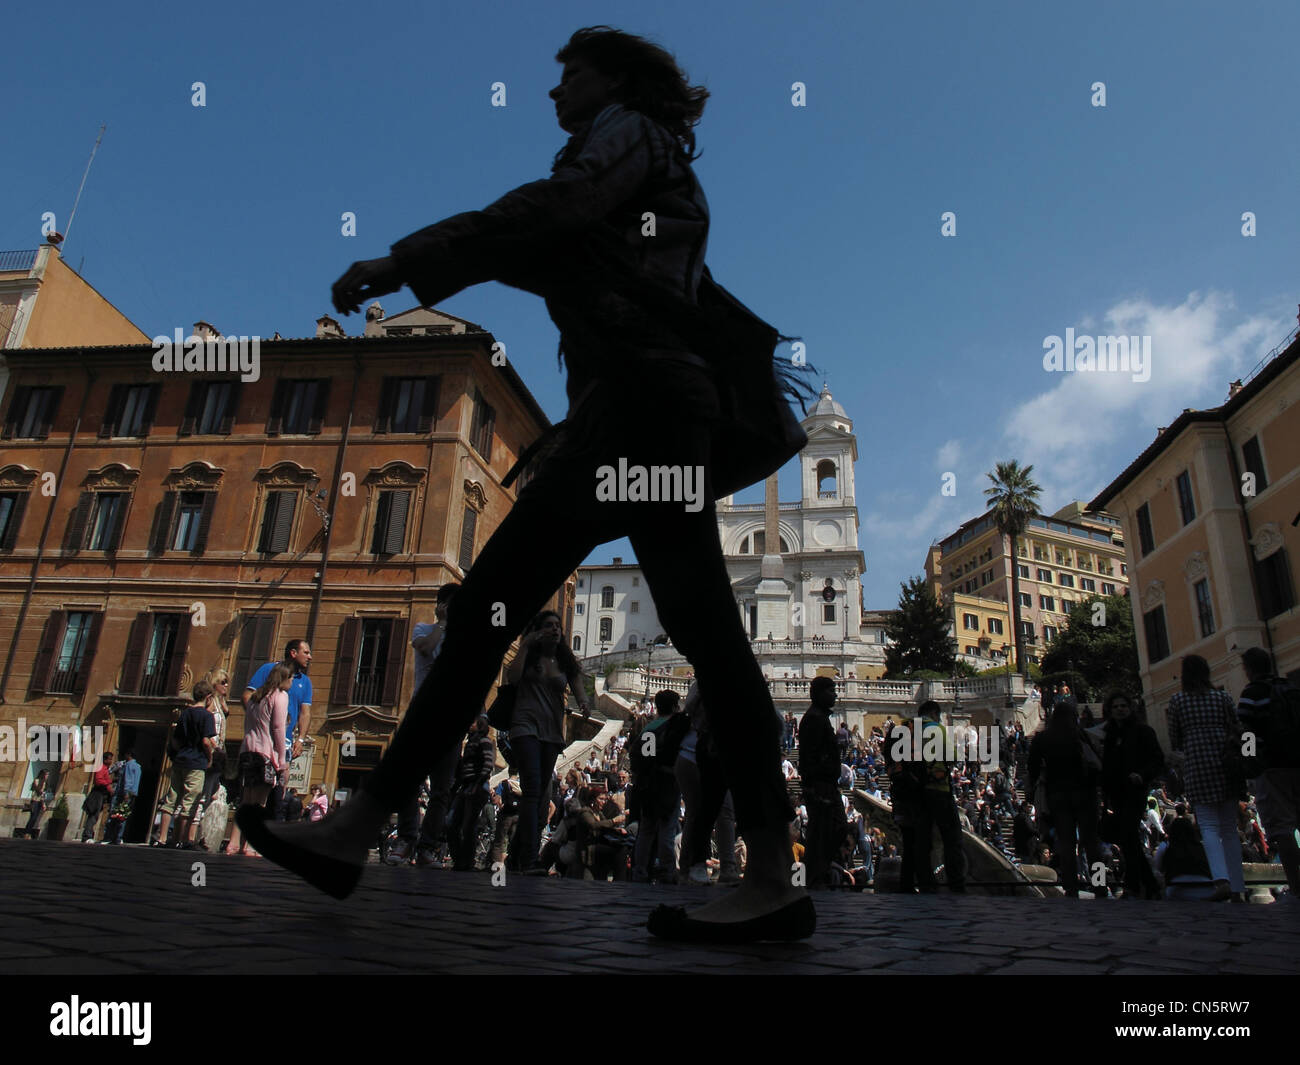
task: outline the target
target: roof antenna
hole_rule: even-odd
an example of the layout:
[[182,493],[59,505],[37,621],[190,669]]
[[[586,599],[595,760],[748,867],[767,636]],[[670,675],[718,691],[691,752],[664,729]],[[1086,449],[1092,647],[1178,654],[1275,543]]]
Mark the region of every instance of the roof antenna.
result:
[[[66,254],[66,244],[75,214],[90,168],[98,148],[102,140],[106,127],[106,123],[102,123],[81,182],[63,237],[64,250]],[[84,255],[81,263],[84,263]]]

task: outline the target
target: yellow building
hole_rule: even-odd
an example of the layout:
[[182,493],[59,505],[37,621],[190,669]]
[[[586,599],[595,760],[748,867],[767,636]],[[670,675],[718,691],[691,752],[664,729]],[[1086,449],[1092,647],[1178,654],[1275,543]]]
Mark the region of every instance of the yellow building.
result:
[[1227,402],[1210,410],[1184,410],[1129,467],[1091,503],[1108,507],[1121,517],[1127,532],[1128,559],[1135,588],[1135,623],[1144,691],[1155,724],[1164,738],[1165,708],[1178,687],[1182,656],[1196,653],[1209,661],[1215,683],[1237,697],[1246,682],[1239,654],[1253,645],[1272,650],[1279,674],[1300,675],[1300,620],[1290,562],[1300,548],[1300,414],[1300,342],[1293,331],[1244,384],[1233,381]]
[[[1087,511],[1082,503],[1073,502],[1050,516],[1034,515],[1016,545],[1022,625],[1026,657],[1030,663],[1038,663],[1045,647],[1066,623],[1072,605],[1095,594],[1127,594],[1128,573],[1120,522],[1108,513]],[[990,511],[970,520],[928,550],[925,566],[926,581],[952,612],[959,653],[968,654],[967,646],[979,646],[981,654],[1002,663],[1005,644],[1014,659],[1014,643],[1009,620],[1012,586],[1006,539],[998,530]],[[980,627],[972,627],[972,616]]]

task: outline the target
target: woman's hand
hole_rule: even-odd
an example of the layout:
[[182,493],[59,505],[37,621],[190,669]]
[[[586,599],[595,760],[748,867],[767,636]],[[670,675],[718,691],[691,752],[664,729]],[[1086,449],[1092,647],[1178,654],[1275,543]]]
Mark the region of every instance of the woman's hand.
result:
[[400,290],[403,282],[399,275],[396,261],[390,255],[381,258],[354,262],[332,287],[332,296],[335,309],[345,315],[360,310],[361,301]]

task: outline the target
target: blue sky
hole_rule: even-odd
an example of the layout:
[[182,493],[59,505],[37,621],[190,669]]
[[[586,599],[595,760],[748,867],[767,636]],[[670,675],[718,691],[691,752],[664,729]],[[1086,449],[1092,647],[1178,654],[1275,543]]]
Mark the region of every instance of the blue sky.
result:
[[[1294,327],[1300,288],[1296,58],[1300,10],[1294,3],[773,3],[390,3],[20,4],[5,13],[8,111],[0,174],[0,250],[36,247],[45,210],[64,228],[100,121],[109,124],[65,248],[67,260],[151,336],[206,319],[228,334],[306,336],[329,307],[329,286],[352,260],[382,255],[396,238],[542,176],[563,139],[546,94],[559,77],[553,54],[575,28],[602,22],[658,39],[712,95],[697,134],[704,156],[695,164],[713,211],[708,263],[717,279],[784,332],[800,335],[858,431],[857,491],[868,606],[893,606],[900,581],[920,571],[926,545],[983,509],[984,472],[1007,457],[1034,464],[1046,509],[1093,497],[1183,408],[1211,406]],[[465,291],[441,306],[494,331],[552,419],[565,413],[553,328],[539,298],[490,283]],[[1043,338],[1074,332],[1152,336],[1151,377],[1045,372]],[[782,499],[798,496],[797,468],[782,471]],[[357,212],[358,236],[340,236],[341,212]],[[591,562],[632,553],[625,541],[598,550]],[[414,304],[409,291],[383,300],[389,314]],[[206,82],[207,107],[190,106],[192,82]],[[956,237],[940,236],[942,212],[956,212]],[[792,82],[807,84],[807,107],[791,106]],[[506,83],[507,107],[491,107],[491,84]],[[1255,212],[1257,236],[1241,235],[1244,211]],[[1106,107],[1091,106],[1095,81],[1106,83]],[[956,474],[956,496],[941,495],[943,473]]]

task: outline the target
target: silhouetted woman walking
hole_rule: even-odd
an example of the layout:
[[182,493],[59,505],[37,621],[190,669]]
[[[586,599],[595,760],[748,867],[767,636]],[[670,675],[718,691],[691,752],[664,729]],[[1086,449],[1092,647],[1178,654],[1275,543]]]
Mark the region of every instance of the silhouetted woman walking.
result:
[[[456,215],[397,242],[388,257],[354,264],[334,286],[335,307],[344,314],[360,310],[362,300],[409,285],[423,305],[434,305],[472,284],[494,279],[543,296],[559,332],[570,404],[567,418],[523,457],[536,472],[473,565],[451,606],[443,651],[409,708],[379,768],[370,775],[358,799],[318,826],[266,824],[246,813],[249,837],[264,854],[340,898],[353,891],[378,825],[412,796],[436,755],[458,743],[481,706],[516,635],[597,544],[629,536],[666,632],[695,669],[750,856],[743,885],[689,916],[679,909],[657,909],[649,928],[670,939],[726,942],[807,937],[816,927],[811,899],[792,880],[788,825],[792,815],[780,769],[780,721],[739,619],[718,538],[714,499],[761,480],[796,455],[807,440],[787,402],[800,383],[773,355],[781,336],[713,282],[705,264],[709,207],[690,164],[707,90],[691,86],[669,52],[638,37],[597,26],[577,32],[555,58],[564,65],[561,82],[550,94],[569,140],[554,162],[551,178],[523,185],[481,211]],[[675,470],[670,492],[610,491],[609,471],[639,467]]]

